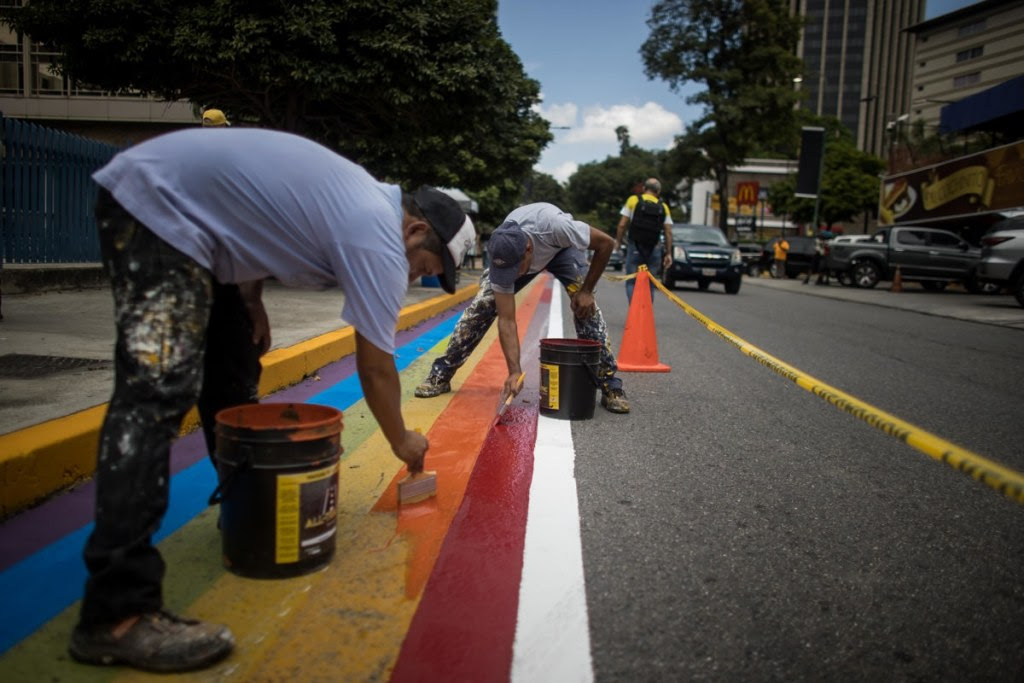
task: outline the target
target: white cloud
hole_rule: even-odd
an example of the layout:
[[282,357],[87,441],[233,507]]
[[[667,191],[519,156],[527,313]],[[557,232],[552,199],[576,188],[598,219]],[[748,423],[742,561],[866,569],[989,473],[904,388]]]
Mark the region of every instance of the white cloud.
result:
[[553,126],[567,126],[568,130],[554,130],[555,138],[546,148],[536,168],[540,172],[547,173],[563,183],[583,164],[611,155],[618,155],[618,144],[615,134],[615,127],[625,126],[629,129],[630,139],[633,144],[650,149],[668,149],[673,145],[675,136],[683,132],[682,118],[656,102],[648,102],[641,106],[621,104],[608,107],[597,106],[587,107],[580,118],[578,104],[569,103],[535,106],[535,110]]
[[568,161],[560,164],[551,169],[542,167],[538,165],[536,168],[539,172],[546,173],[552,176],[559,182],[564,184],[578,169],[578,163],[572,161]]
[[658,103],[648,102],[640,107],[623,104],[606,107],[596,106],[587,108],[583,113],[582,124],[578,122],[579,107],[573,102],[548,106],[536,105],[535,110],[553,126],[567,126],[571,129],[559,142],[568,144],[577,143],[616,143],[615,130],[618,126],[626,126],[629,130],[630,138],[633,143],[642,146],[669,147],[675,135],[683,133],[683,123],[680,116],[667,110]]
[[656,146],[664,148],[670,144],[674,136],[683,132],[683,123],[681,118],[676,114],[667,110],[655,102],[647,102],[641,107],[630,105],[614,105],[608,108],[598,106],[589,108],[584,111],[582,125],[569,131],[565,143],[616,142],[615,129],[619,126],[627,126],[632,144],[644,147]]
[[550,106],[546,108],[542,105],[535,105],[535,110],[553,126],[567,126],[571,127],[576,124],[578,109],[577,105],[573,103],[568,103]]

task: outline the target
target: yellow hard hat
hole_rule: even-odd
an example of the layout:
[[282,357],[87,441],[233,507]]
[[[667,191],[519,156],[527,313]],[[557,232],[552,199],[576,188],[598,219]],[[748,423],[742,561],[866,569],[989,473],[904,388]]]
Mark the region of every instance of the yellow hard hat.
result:
[[220,126],[231,126],[222,110],[210,108],[204,111],[202,121],[203,126],[217,127]]

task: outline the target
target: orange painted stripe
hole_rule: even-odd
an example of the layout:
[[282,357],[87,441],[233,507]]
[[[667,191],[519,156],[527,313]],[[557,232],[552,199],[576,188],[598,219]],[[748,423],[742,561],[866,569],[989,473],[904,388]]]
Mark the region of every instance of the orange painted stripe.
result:
[[[399,507],[397,503],[397,483],[408,472],[404,467],[394,478],[384,494],[373,509],[377,512],[399,511],[397,532],[410,540],[410,554],[406,575],[406,596],[412,598],[420,595],[431,573],[450,525],[462,502],[468,482],[498,406],[501,388],[507,375],[507,365],[499,342],[494,342],[426,436],[432,445],[425,462],[426,469],[437,471],[437,495],[423,502]],[[544,289],[543,280],[538,280],[541,284],[534,286],[525,299],[517,305],[516,317],[520,341],[536,311]]]

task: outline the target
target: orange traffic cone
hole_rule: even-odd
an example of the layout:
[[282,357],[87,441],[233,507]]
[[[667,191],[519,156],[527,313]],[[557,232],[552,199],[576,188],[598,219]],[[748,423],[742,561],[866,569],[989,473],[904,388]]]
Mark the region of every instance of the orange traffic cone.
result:
[[894,273],[892,279],[890,290],[892,292],[897,293],[902,291],[902,278],[899,265],[897,265]]
[[650,291],[649,273],[645,267],[641,266],[637,273],[633,295],[627,316],[622,341],[617,359],[618,370],[633,372],[669,372],[671,368],[659,362],[655,326]]

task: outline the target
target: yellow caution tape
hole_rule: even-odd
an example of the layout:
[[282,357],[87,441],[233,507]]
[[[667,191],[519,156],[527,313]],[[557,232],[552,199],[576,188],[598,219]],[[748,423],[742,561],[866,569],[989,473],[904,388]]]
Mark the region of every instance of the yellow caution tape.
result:
[[761,364],[839,409],[896,438],[934,459],[947,464],[1015,501],[1024,505],[1024,475],[934,435],[889,413],[868,404],[807,374],[752,345],[711,320],[681,300],[653,276],[650,281],[688,315],[699,322],[712,332]]

